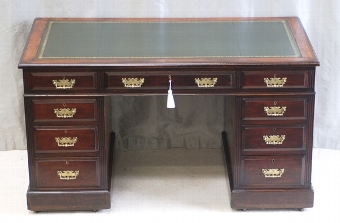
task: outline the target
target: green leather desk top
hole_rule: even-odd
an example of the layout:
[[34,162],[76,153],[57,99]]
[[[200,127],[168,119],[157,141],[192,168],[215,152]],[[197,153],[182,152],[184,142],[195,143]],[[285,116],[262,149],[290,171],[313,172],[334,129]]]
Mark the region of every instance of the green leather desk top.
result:
[[31,46],[35,49],[34,54],[24,52],[21,64],[49,64],[65,62],[73,63],[84,63],[80,61],[109,64],[113,63],[138,61],[149,62],[171,61],[190,62],[211,62],[216,61],[220,63],[247,58],[282,58],[291,58],[290,62],[299,58],[301,62],[305,56],[311,57],[314,64],[317,60],[309,44],[307,36],[303,37],[307,40],[310,52],[301,52],[301,47],[294,33],[305,35],[302,27],[297,26],[292,29],[292,21],[298,22],[297,18],[264,18],[260,19],[200,19],[196,20],[192,19],[141,19],[125,19],[36,19],[26,50]]
[[37,55],[38,58],[173,58],[208,57],[301,57],[300,53],[290,29],[285,20],[280,21],[244,21],[230,22],[226,21],[214,22],[152,22],[146,23],[132,22],[66,22],[50,21],[44,32],[44,36]]

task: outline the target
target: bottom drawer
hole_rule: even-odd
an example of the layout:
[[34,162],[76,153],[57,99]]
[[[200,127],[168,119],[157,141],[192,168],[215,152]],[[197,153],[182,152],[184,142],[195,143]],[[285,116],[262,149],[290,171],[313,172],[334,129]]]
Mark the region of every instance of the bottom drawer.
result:
[[305,156],[301,155],[297,156],[243,156],[241,161],[242,169],[241,185],[248,187],[267,187],[271,188],[294,187],[300,187],[305,185]]
[[99,187],[100,185],[99,158],[64,158],[58,159],[36,159],[36,180],[38,188],[50,188],[59,189],[88,188]]

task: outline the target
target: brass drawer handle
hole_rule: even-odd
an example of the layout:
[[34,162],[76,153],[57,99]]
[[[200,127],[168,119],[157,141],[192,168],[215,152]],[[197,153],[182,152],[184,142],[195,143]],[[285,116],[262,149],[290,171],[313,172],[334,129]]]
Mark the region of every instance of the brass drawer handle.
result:
[[264,174],[265,178],[280,178],[284,172],[284,169],[262,169],[262,173]]
[[275,74],[274,77],[275,78],[264,78],[264,83],[266,83],[267,87],[284,87],[282,86],[286,83],[287,79],[286,77],[282,78],[277,78]]
[[275,107],[264,107],[264,111],[266,112],[267,116],[283,116],[283,115],[286,110],[286,106],[281,107],[277,106],[273,106]]
[[122,78],[122,82],[124,85],[124,87],[131,88],[136,88],[141,87],[144,82],[144,78]]
[[73,171],[68,170],[66,171],[57,171],[58,177],[59,175],[60,180],[75,180],[79,174],[79,170]]
[[60,147],[70,147],[75,146],[75,144],[77,141],[77,137],[64,137],[58,138],[60,137],[55,137],[55,141],[57,142],[59,148]]
[[71,108],[73,109],[67,108],[63,108],[59,109],[54,109],[54,113],[55,113],[57,118],[71,118],[75,115],[76,111],[76,108]]
[[196,83],[198,87],[206,87],[204,88],[210,87],[214,87],[217,82],[217,78],[195,78],[195,83]]
[[56,89],[69,89],[73,88],[73,87],[75,83],[75,79],[70,79],[72,80],[66,79],[65,80],[65,76],[63,79],[59,80],[52,80],[53,85],[55,85]]
[[273,145],[282,144],[285,139],[285,135],[280,135],[282,136],[276,135],[265,135],[264,134],[263,139],[267,145],[268,144]]

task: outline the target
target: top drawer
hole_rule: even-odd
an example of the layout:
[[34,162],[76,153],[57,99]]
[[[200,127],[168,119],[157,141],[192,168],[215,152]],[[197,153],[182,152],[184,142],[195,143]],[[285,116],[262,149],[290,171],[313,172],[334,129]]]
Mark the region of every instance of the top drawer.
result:
[[57,91],[61,92],[65,91],[87,91],[97,89],[96,82],[97,76],[95,72],[30,72],[24,74],[25,82],[25,91],[34,91],[39,90],[46,91]]
[[244,71],[242,75],[242,79],[241,86],[244,89],[250,89],[254,88],[258,89],[260,88],[274,90],[279,90],[283,88],[312,88],[312,86],[309,86],[308,74],[307,70],[276,71]]

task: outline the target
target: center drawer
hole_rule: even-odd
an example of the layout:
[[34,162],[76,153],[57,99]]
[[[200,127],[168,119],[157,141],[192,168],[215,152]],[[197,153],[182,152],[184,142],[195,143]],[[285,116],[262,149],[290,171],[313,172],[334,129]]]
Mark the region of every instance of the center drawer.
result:
[[243,98],[242,105],[242,119],[245,120],[293,120],[291,119],[300,120],[307,120],[307,107],[308,97],[290,97],[292,98],[286,97],[261,97],[259,98]]
[[46,153],[69,152],[94,152],[99,150],[98,133],[98,126],[34,126],[35,153]]
[[286,126],[280,125],[278,126],[243,126],[242,131],[242,150],[243,154],[248,153],[255,154],[261,154],[265,152],[276,152],[276,153],[289,150],[293,152],[294,151],[302,153],[306,151],[306,125],[302,125]]
[[151,72],[106,72],[107,80],[107,89],[112,90],[123,92],[142,92],[146,90],[163,90],[164,94],[167,93],[167,89],[169,88],[169,81],[171,78],[172,89],[176,90],[204,90],[225,89],[229,89],[234,87],[233,78],[235,72],[221,71],[197,71],[175,72],[168,71],[160,72]]
[[54,158],[52,159],[36,159],[36,180],[38,188],[49,188],[68,189],[74,189],[94,187],[99,187],[100,183],[99,158]]

